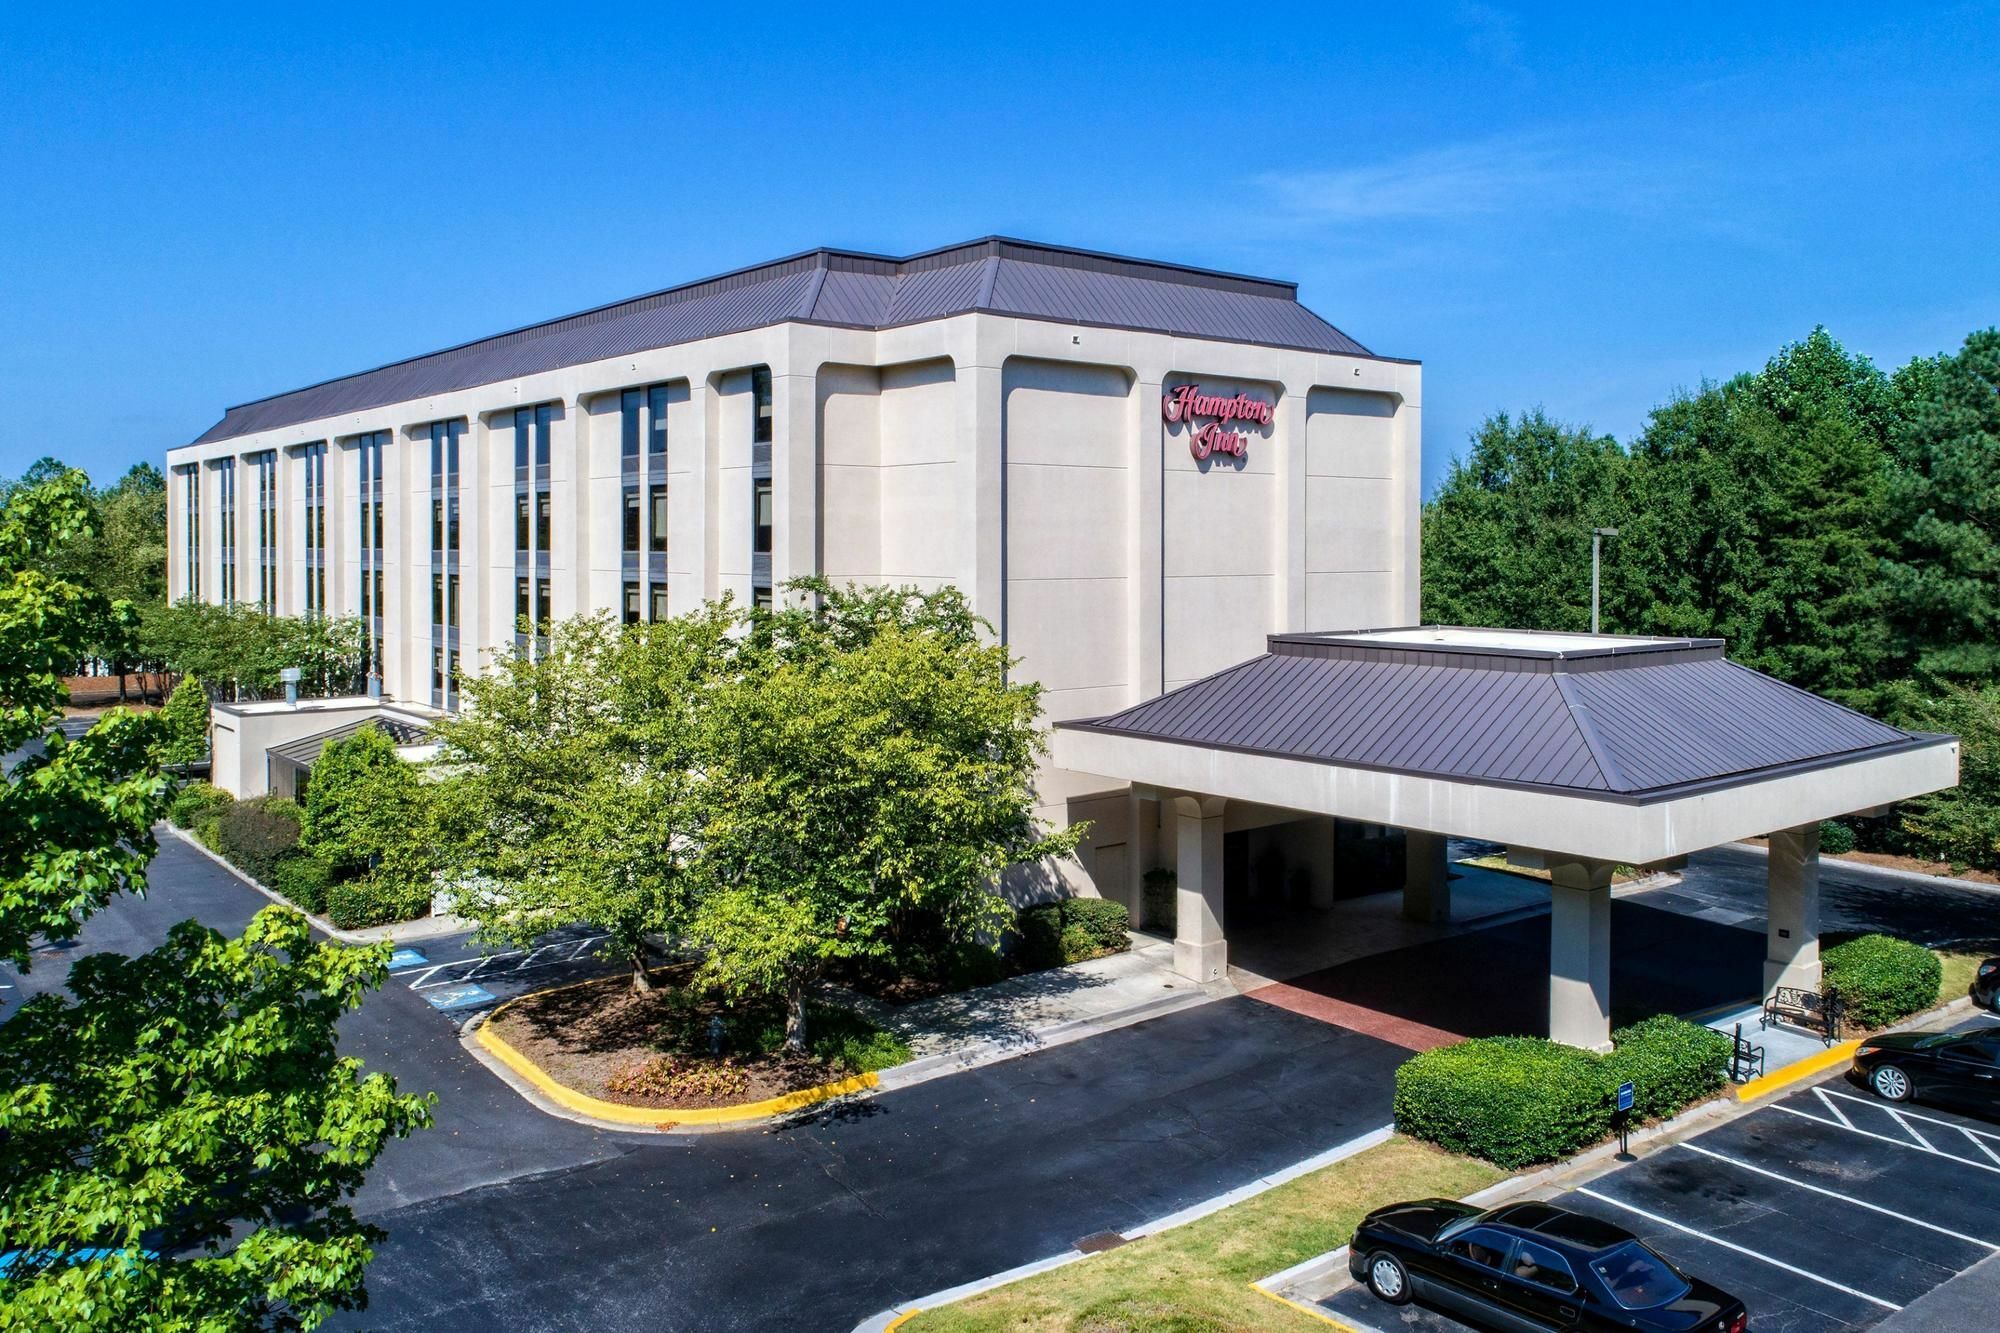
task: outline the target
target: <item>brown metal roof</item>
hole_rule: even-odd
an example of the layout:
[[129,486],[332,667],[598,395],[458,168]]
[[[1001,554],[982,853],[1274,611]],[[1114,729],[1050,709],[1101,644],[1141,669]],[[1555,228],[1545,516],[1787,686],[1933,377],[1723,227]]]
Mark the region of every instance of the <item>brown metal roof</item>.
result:
[[1536,647],[1536,636],[1513,634],[1528,646],[1501,647],[1450,641],[1446,630],[1438,643],[1372,640],[1368,634],[1271,635],[1268,653],[1115,714],[1056,723],[1062,727],[1475,783],[1545,789],[1609,799],[1645,801],[1952,739],[1906,732],[1727,660],[1720,640],[1602,638],[1578,647],[1579,636],[1546,636],[1563,647]]

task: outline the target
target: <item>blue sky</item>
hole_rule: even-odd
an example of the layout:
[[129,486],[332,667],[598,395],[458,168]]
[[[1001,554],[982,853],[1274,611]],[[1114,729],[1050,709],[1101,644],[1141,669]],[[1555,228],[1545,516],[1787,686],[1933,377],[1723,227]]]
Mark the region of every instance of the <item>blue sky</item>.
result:
[[2000,321],[2000,14],[1992,7],[1513,7],[1467,4],[1202,10],[1078,6],[630,7],[349,7],[319,19],[280,5],[196,13],[16,10],[0,33],[0,162],[10,195],[0,214],[0,476],[54,452],[105,480],[210,426],[227,404],[822,243],[902,253],[996,232],[1295,279],[1305,303],[1377,351],[1425,361],[1424,455],[1431,485],[1488,412],[1534,407],[1628,437],[1672,390],[1753,367],[1819,322],[1884,365],[1955,347],[1967,331]]

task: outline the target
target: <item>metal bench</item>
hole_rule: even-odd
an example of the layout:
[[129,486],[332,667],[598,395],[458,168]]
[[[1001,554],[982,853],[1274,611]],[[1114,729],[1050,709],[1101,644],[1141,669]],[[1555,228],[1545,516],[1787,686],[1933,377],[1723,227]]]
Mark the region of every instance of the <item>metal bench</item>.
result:
[[1840,1005],[1837,995],[1831,992],[1822,993],[1799,988],[1779,986],[1764,1003],[1760,1026],[1767,1029],[1774,1023],[1784,1023],[1818,1033],[1825,1044],[1831,1045],[1839,1039],[1841,1023]]

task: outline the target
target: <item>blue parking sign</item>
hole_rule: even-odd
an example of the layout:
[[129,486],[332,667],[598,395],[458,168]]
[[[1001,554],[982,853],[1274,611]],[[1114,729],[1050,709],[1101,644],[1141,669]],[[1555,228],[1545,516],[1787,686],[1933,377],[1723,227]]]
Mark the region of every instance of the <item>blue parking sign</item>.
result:
[[1620,1084],[1617,1091],[1617,1110],[1621,1112],[1628,1112],[1633,1109],[1635,1102],[1635,1085],[1628,1081]]

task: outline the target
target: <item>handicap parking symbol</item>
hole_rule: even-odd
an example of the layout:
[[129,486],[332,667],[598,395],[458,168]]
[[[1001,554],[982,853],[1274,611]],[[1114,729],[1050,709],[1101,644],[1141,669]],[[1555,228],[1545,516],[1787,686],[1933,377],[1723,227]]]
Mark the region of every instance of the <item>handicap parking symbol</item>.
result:
[[413,968],[425,965],[428,960],[426,955],[420,950],[405,947],[396,949],[391,955],[388,961],[388,970],[395,971]]
[[438,1010],[448,1010],[478,1005],[492,1000],[496,997],[485,988],[473,983],[458,983],[429,989],[420,992],[428,1003]]

